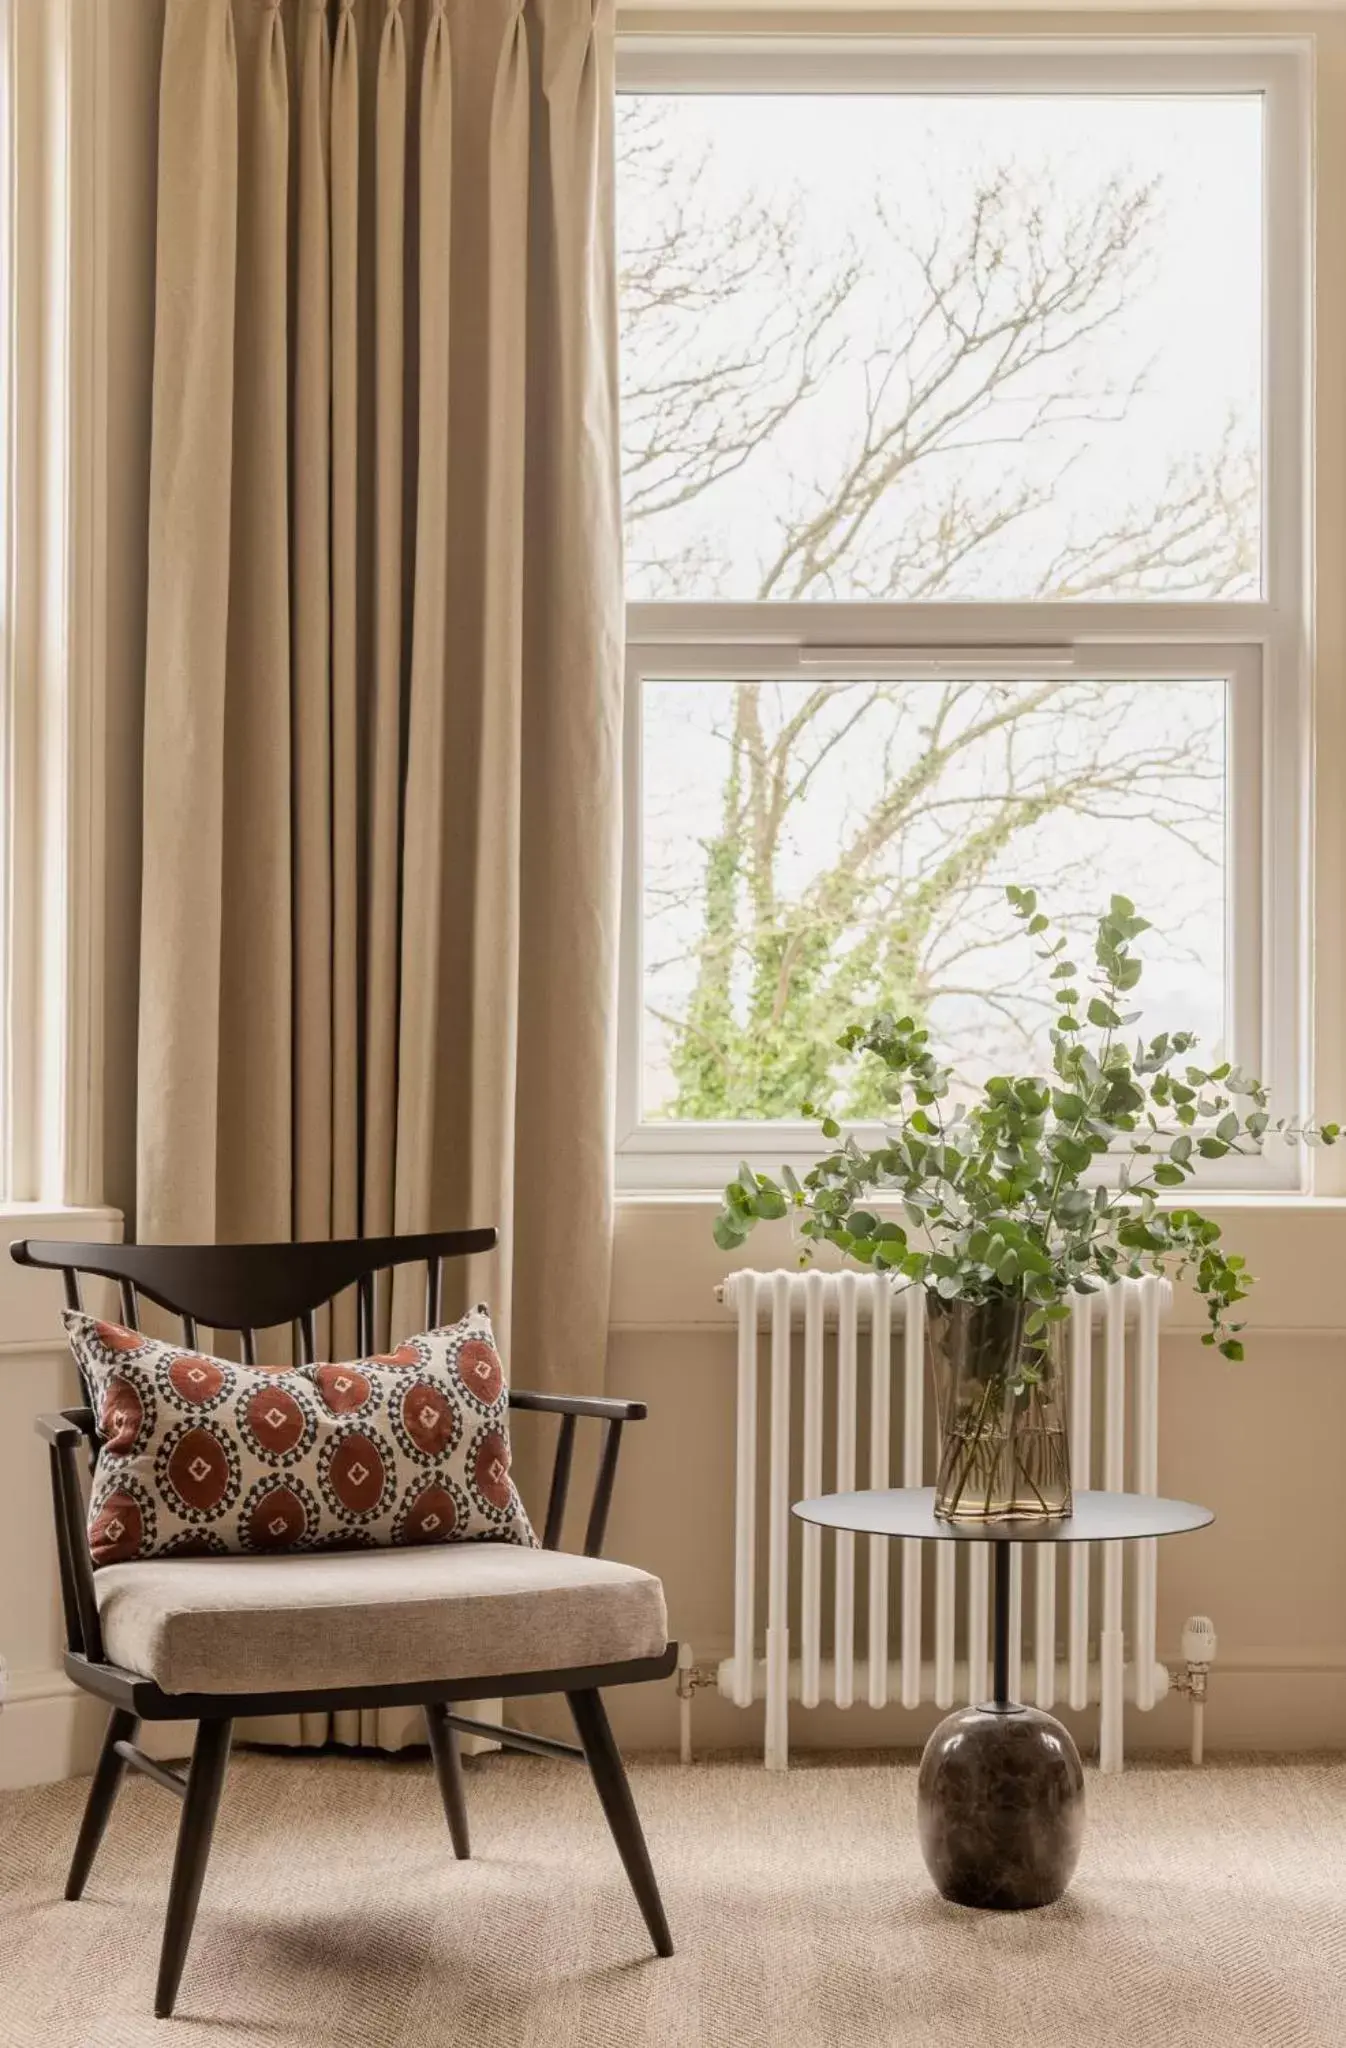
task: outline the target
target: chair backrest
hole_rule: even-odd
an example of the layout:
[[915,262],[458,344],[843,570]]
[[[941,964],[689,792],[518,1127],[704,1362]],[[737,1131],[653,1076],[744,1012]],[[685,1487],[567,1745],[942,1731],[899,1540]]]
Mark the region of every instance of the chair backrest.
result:
[[[316,1360],[316,1311],[353,1284],[357,1289],[357,1342],[361,1356],[374,1350],[375,1284],[379,1273],[423,1261],[426,1267],[426,1328],[439,1323],[442,1260],[492,1250],[498,1238],[494,1228],[348,1240],[211,1246],[145,1246],[25,1239],[10,1244],[11,1256],[18,1265],[61,1272],[67,1307],[81,1309],[81,1274],[118,1282],[122,1324],[139,1330],[141,1294],[181,1319],[184,1344],[196,1349],[198,1325],[240,1332],[245,1363],[256,1363],[258,1330],[293,1324],[304,1363]],[[51,1478],[68,1652],[96,1663],[103,1660],[103,1645],[74,1450],[83,1437],[94,1465],[101,1444],[91,1390],[85,1386],[87,1406],[39,1421],[50,1447]]]
[[357,1346],[362,1355],[374,1350],[375,1289],[378,1273],[423,1261],[426,1267],[426,1326],[432,1327],[440,1321],[442,1260],[490,1251],[498,1240],[494,1227],[376,1238],[241,1245],[168,1246],[98,1244],[56,1240],[21,1240],[11,1245],[11,1256],[19,1265],[61,1271],[67,1306],[81,1308],[80,1275],[114,1279],[119,1285],[122,1323],[138,1330],[141,1294],[181,1319],[184,1344],[196,1347],[198,1325],[240,1332],[245,1363],[256,1363],[258,1330],[293,1324],[304,1363],[316,1359],[316,1312],[351,1285],[357,1288]]

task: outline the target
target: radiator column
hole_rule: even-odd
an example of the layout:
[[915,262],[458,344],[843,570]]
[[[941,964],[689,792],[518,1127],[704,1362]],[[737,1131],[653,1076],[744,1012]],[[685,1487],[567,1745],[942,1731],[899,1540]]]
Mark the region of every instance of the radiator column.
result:
[[[815,1498],[823,1491],[823,1387],[825,1279],[822,1272],[810,1271],[804,1279],[804,1389],[802,1498]],[[815,1708],[820,1701],[822,1528],[816,1524],[804,1523],[801,1532],[801,1704]]]
[[[920,1487],[923,1477],[923,1421],[925,1306],[924,1289],[912,1286],[905,1296],[903,1367],[903,1486]],[[902,1547],[901,1687],[902,1705],[909,1708],[918,1705],[921,1697],[922,1545],[917,1539],[904,1539]],[[950,1632],[947,1643],[948,1658],[952,1664],[953,1640]],[[938,1594],[941,1612],[947,1596]],[[948,1687],[951,1704],[952,1677],[950,1672]]]
[[[1069,1422],[1073,1490],[1085,1490],[1089,1486],[1092,1458],[1091,1394],[1092,1390],[1092,1297],[1076,1295],[1071,1305]],[[1069,1564],[1069,1647],[1068,1700],[1072,1709],[1081,1710],[1088,1702],[1089,1626],[1089,1558],[1086,1546],[1071,1546]]]
[[752,1704],[754,1676],[754,1625],[757,1432],[757,1306],[758,1276],[751,1271],[735,1276],[738,1317],[736,1434],[734,1703],[742,1708]]
[[[1123,1763],[1124,1643],[1123,1620],[1123,1545],[1119,1540],[1103,1543],[1103,1611],[1100,1645],[1101,1687],[1099,1748],[1100,1770],[1106,1773],[1120,1773]],[[1116,1286],[1104,1291],[1105,1371],[1105,1427],[1103,1485],[1109,1491],[1122,1491],[1125,1479],[1125,1291]]]
[[770,1495],[765,1756],[767,1769],[785,1770],[788,1765],[789,1642],[788,1577],[790,1502],[790,1422],[791,1332],[789,1272],[778,1272],[772,1279],[771,1409],[770,1428]]
[[[835,1491],[845,1493],[855,1489],[859,1276],[853,1271],[843,1271],[837,1278],[839,1313],[837,1349],[838,1365],[836,1468]],[[848,1709],[853,1703],[854,1636],[854,1580],[855,1534],[850,1531],[838,1530],[835,1535],[834,1635],[835,1704]]]
[[[887,1489],[891,1483],[889,1469],[891,1369],[891,1291],[887,1287],[875,1291],[872,1300],[870,1361],[870,1488]],[[868,1702],[873,1709],[887,1705],[889,1565],[890,1541],[882,1536],[869,1537]]]
[[[1136,1492],[1154,1497],[1158,1492],[1158,1365],[1161,1283],[1152,1275],[1140,1281],[1136,1350],[1134,1484]],[[1145,1711],[1153,1706],[1157,1626],[1157,1539],[1138,1539],[1133,1548],[1134,1593],[1133,1658],[1136,1669],[1136,1704]]]

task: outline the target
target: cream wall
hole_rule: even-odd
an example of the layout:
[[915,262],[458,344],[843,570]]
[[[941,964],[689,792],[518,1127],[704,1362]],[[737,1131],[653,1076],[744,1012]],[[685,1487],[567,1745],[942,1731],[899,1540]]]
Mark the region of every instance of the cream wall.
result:
[[[1184,1615],[1208,1610],[1220,1631],[1220,1659],[1207,1721],[1211,1746],[1346,1744],[1346,1299],[1346,1204],[1318,1203],[1229,1204],[1226,1229],[1260,1274],[1246,1366],[1219,1365],[1197,1343],[1189,1310],[1164,1339],[1161,1485],[1212,1503],[1221,1517],[1212,1531],[1168,1545],[1160,1563],[1161,1654],[1174,1659]],[[633,0],[620,17],[629,32],[663,31],[692,19],[748,30],[780,17],[814,29],[925,33],[1313,33],[1318,47],[1318,127],[1317,483],[1318,645],[1315,733],[1321,793],[1315,820],[1315,1097],[1330,1112],[1346,1108],[1346,1004],[1340,935],[1346,928],[1346,817],[1331,764],[1346,760],[1342,681],[1346,653],[1346,379],[1332,373],[1346,355],[1346,20],[1334,10],[1135,14],[948,10],[904,15],[877,9],[658,8]],[[129,1212],[133,1205],[139,733],[143,665],[157,68],[163,0],[105,0],[110,163],[107,653],[108,739],[106,1201]],[[628,1432],[609,1548],[665,1577],[674,1631],[707,1660],[724,1651],[731,1628],[733,1335],[711,1292],[727,1263],[709,1241],[711,1203],[685,1197],[624,1202],[619,1214],[609,1367],[611,1388],[649,1401],[650,1421]],[[19,1702],[0,1715],[0,1786],[87,1767],[96,1721],[86,1702],[75,1709],[60,1679],[56,1581],[46,1524],[45,1461],[25,1417],[70,1396],[69,1371],[53,1341],[55,1301],[38,1280],[0,1268],[0,1356],[19,1429],[0,1451],[0,1642]],[[930,1717],[852,1712],[793,1717],[798,1742],[919,1741]],[[669,1745],[676,1737],[676,1706],[669,1686],[614,1699],[614,1718],[629,1741]],[[758,1742],[761,1720],[702,1694],[695,1709],[698,1742]],[[1129,1730],[1129,1741],[1183,1743],[1185,1710],[1171,1702]],[[764,1237],[753,1251],[768,1266],[781,1256]],[[116,1220],[91,1218],[79,1230],[99,1235]]]

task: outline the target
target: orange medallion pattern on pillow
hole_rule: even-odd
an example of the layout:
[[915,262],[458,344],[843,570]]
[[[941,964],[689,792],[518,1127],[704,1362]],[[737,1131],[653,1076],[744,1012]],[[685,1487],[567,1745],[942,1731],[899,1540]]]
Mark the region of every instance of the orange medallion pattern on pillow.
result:
[[454,1324],[409,1338],[389,1353],[356,1361],[293,1367],[241,1365],[165,1343],[73,1310],[64,1317],[73,1352],[93,1396],[101,1441],[87,1523],[95,1566],[155,1557],[186,1557],[488,1540],[537,1545],[511,1475],[507,1384],[486,1308],[480,1305]]

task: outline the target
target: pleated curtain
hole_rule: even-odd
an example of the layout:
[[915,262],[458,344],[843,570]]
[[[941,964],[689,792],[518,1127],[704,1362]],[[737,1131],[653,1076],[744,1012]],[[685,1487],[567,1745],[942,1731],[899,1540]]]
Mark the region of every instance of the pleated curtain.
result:
[[[167,0],[161,74],[150,510],[138,1115],[138,1233],[143,1241],[244,1241],[498,1223],[503,1249],[462,1280],[462,1296],[490,1300],[519,1384],[602,1385],[611,1229],[611,1104],[620,785],[621,597],[612,208],[612,19],[604,0]],[[384,1312],[395,1332],[417,1327],[421,1275]],[[353,1317],[336,1315],[328,1355],[352,1352]]]

